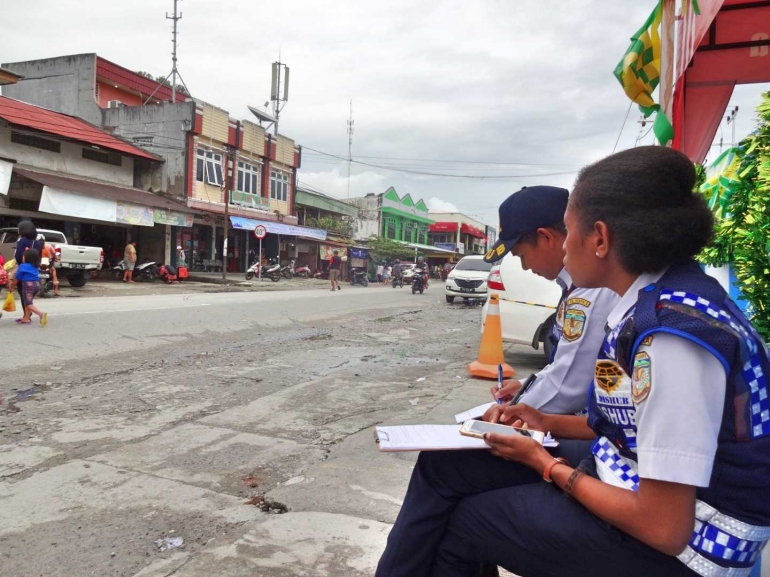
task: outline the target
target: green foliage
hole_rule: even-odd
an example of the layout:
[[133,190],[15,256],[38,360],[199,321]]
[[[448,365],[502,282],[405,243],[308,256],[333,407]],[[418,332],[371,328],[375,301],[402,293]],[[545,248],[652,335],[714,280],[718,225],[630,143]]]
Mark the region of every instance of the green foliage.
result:
[[[171,83],[165,76],[161,76],[155,77],[150,73],[143,71],[136,71],[137,74],[171,88]],[[177,84],[176,88],[176,92],[185,95],[189,96],[189,94],[184,86],[185,85]]]
[[372,237],[365,242],[369,249],[371,258],[375,261],[379,262],[384,260],[389,262],[395,259],[405,260],[411,262],[415,259],[415,250],[402,243],[382,237]]
[[740,163],[738,173],[739,179],[732,188],[721,219],[717,221],[714,240],[701,254],[700,260],[706,264],[715,265],[730,264],[738,281],[741,292],[752,308],[751,321],[766,340],[770,338],[770,92],[763,94],[762,102],[757,109],[759,120],[758,129],[739,144],[737,153]]
[[317,218],[313,217],[307,217],[305,221],[306,226],[323,229],[330,232],[346,236],[352,236],[353,232],[353,226],[351,222],[340,218],[332,217],[321,217]]

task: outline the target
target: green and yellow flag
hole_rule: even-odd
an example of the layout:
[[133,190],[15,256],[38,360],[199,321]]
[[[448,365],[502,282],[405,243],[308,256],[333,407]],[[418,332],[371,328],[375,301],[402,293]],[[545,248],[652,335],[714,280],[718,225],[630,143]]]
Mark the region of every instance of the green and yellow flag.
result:
[[654,133],[659,143],[665,145],[673,138],[674,132],[670,121],[661,110],[660,105],[655,102],[652,95],[660,81],[661,45],[659,29],[661,25],[662,13],[662,0],[660,0],[650,16],[642,27],[631,37],[632,43],[613,73],[622,85],[627,96],[638,105],[645,117],[649,117],[652,113],[657,113],[653,126]]

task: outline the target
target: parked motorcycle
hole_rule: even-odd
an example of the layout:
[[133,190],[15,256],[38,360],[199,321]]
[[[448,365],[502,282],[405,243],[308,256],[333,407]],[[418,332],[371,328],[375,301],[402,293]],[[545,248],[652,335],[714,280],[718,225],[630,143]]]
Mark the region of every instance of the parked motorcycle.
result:
[[367,276],[367,273],[364,269],[356,268],[355,267],[350,269],[349,274],[349,281],[351,285],[359,284],[362,286],[367,287],[369,283]]
[[279,262],[277,258],[273,258],[268,261],[268,265],[264,269],[262,276],[270,278],[271,281],[276,282],[280,281],[281,277],[281,267]]
[[313,278],[321,280],[328,280],[329,278],[329,273],[320,268],[319,267],[313,275]]
[[420,268],[415,268],[414,273],[412,277],[412,294],[416,294],[416,292],[423,294],[425,288],[423,278],[424,271]]
[[258,259],[252,266],[248,268],[245,274],[246,280],[252,280],[255,276],[259,276],[259,272],[261,265],[260,261]]
[[281,267],[280,272],[281,275],[288,279],[292,279],[295,275],[295,271],[294,264],[295,266],[295,261],[293,258],[288,265]]
[[[159,266],[154,262],[147,262],[145,263],[135,265],[133,273],[133,280],[150,282],[156,279],[159,274]],[[125,261],[120,261],[113,269],[113,274],[115,278],[119,280],[123,278],[123,275],[126,269],[125,265]]]
[[295,270],[295,275],[305,279],[309,278],[311,275],[311,269],[306,265],[299,265]]

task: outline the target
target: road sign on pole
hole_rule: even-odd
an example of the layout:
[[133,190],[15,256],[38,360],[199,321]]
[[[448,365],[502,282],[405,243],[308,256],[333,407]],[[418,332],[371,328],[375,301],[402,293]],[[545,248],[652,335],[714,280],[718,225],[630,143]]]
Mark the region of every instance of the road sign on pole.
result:
[[262,240],[266,237],[267,233],[266,228],[262,225],[257,225],[254,230],[254,235],[259,241],[259,249],[258,260],[259,264],[258,271],[258,282],[261,282],[262,264]]

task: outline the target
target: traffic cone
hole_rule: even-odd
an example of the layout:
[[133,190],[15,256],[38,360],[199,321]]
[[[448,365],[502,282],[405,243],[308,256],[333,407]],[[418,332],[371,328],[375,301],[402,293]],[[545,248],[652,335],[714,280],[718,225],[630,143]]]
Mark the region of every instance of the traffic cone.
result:
[[504,362],[504,357],[502,341],[502,333],[499,308],[499,295],[491,294],[478,356],[476,361],[468,364],[467,368],[469,373],[473,376],[491,379],[498,379],[498,365],[502,365],[504,377],[508,378],[514,376],[514,369]]

